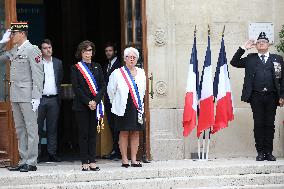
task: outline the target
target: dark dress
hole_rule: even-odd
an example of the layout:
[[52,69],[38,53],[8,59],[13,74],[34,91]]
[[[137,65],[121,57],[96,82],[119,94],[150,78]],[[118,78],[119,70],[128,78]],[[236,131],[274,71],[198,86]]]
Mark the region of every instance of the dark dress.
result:
[[131,97],[130,93],[129,92],[128,96],[126,108],[124,116],[120,116],[114,115],[114,121],[116,128],[117,131],[140,131],[145,129],[145,127],[143,123],[142,125],[138,123],[138,112],[135,106]]

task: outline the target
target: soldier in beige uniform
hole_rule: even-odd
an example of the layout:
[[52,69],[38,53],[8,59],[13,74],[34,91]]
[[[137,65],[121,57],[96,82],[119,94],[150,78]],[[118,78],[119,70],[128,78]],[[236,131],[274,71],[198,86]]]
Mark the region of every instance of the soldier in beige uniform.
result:
[[[10,72],[10,98],[18,141],[19,151],[21,159],[17,167],[8,168],[11,171],[22,171],[20,172],[37,171],[37,166],[36,168],[38,153],[38,140],[37,109],[39,105],[41,96],[42,96],[44,72],[43,71],[43,65],[41,61],[41,51],[27,40],[28,26],[27,22],[18,22],[16,23],[11,23],[11,29],[6,31],[0,42],[0,63],[11,61]],[[10,39],[12,40],[14,47],[9,51],[2,50]]]

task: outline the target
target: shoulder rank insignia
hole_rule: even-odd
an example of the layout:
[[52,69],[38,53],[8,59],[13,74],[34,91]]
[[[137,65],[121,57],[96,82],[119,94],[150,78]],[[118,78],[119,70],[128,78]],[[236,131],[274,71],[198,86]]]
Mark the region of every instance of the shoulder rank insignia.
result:
[[35,59],[36,63],[39,63],[41,60],[41,56],[36,56]]

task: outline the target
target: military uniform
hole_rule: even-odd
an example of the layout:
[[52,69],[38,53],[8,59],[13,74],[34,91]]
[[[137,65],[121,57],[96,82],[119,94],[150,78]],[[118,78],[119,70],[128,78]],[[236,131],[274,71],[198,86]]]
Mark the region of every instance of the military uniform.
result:
[[3,51],[5,44],[0,44],[0,63],[10,60],[11,61],[10,68],[10,99],[12,106],[13,114],[17,136],[19,141],[19,151],[21,159],[19,165],[27,164],[28,165],[35,166],[37,162],[38,150],[38,142],[39,138],[38,136],[37,113],[32,110],[32,99],[40,99],[42,95],[44,74],[43,69],[43,65],[41,61],[41,53],[39,49],[28,41],[25,41],[19,49],[17,45],[9,51]]

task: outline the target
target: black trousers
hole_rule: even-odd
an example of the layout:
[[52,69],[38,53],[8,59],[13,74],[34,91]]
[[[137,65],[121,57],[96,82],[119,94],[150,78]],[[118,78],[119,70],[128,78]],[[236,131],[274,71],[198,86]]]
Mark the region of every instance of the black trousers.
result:
[[95,163],[96,161],[96,143],[97,125],[98,123],[96,117],[96,111],[92,111],[91,110],[87,111],[75,111],[75,116],[77,123],[78,126],[79,142],[80,153],[82,164]]
[[47,146],[47,150],[49,155],[56,155],[57,151],[57,134],[58,122],[60,107],[59,101],[58,97],[52,97],[50,98],[42,97],[40,101],[40,104],[38,110],[38,124],[39,130],[38,128],[39,138],[39,154],[41,154],[41,139],[44,138],[45,133],[43,129],[44,127],[44,120],[46,120],[46,130]]
[[254,130],[255,146],[258,153],[272,153],[273,149],[273,142],[275,129],[275,125],[274,124],[277,106],[278,102],[276,101],[278,100],[276,95],[274,92],[266,93],[257,92],[253,92],[251,99],[251,107],[253,112],[254,126]]
[[107,117],[109,126],[111,131],[113,142],[113,147],[112,152],[113,150],[116,154],[120,154],[119,146],[118,141],[119,143],[119,130],[118,132],[115,128],[114,121],[114,115],[111,111],[111,105],[107,96],[106,95],[105,102],[105,110]]

